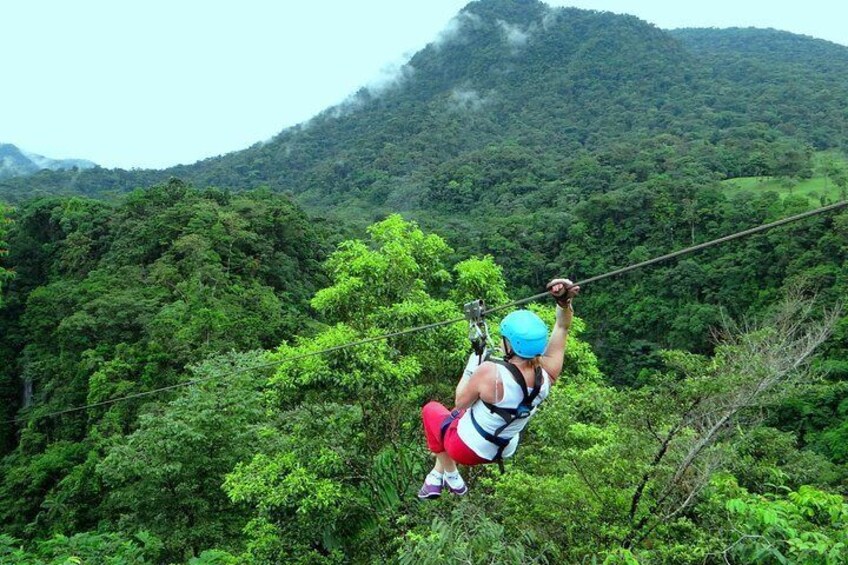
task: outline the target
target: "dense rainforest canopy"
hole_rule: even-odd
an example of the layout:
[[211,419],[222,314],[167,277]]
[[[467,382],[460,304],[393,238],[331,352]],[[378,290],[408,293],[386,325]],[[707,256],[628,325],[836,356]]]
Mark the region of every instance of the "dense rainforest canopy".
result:
[[[429,463],[420,428],[419,407],[430,398],[449,403],[468,349],[465,328],[456,325],[291,362],[291,358],[378,334],[460,316],[462,303],[477,297],[494,306],[537,292],[555,275],[579,279],[845,198],[848,48],[773,30],[660,30],[633,17],[547,6],[532,0],[483,0],[469,4],[440,38],[413,57],[394,85],[355,94],[347,103],[244,151],[165,171],[52,171],[0,182],[0,267],[0,563],[277,563],[403,562],[840,563],[848,560],[848,319],[838,307],[848,292],[848,213],[824,215],[584,289],[576,303],[578,320],[568,342],[565,372],[503,476],[488,467],[469,472],[470,496],[420,504],[414,494]],[[550,323],[554,309],[544,301],[532,307]],[[53,415],[89,403],[95,408]]]

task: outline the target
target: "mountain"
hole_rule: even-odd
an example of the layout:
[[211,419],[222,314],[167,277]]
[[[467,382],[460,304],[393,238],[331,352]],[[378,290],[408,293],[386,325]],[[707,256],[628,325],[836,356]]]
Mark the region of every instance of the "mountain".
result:
[[822,40],[772,29],[731,28],[727,29],[681,29],[668,32],[708,68],[708,77],[718,87],[711,90],[719,94],[734,92],[729,104],[724,106],[749,122],[768,124],[784,133],[804,141],[819,149],[835,147],[847,148],[845,134],[848,115],[844,109],[848,93],[848,47]]
[[29,174],[38,171],[39,167],[23,154],[16,146],[9,144],[0,144],[0,178]]
[[0,143],[0,179],[30,175],[41,170],[62,171],[74,169],[83,170],[92,168],[97,165],[90,161],[78,159],[52,159],[40,155],[24,152],[14,145]]
[[[694,158],[722,178],[769,173],[782,174],[778,164],[809,151],[839,147],[844,141],[846,118],[843,101],[848,99],[848,48],[811,38],[770,30],[663,30],[631,16],[548,6],[535,0],[481,0],[468,4],[437,39],[413,56],[391,84],[377,91],[364,89],[306,123],[285,130],[270,141],[234,153],[160,171],[93,170],[74,173],[48,172],[0,183],[0,197],[16,200],[37,194],[76,193],[99,195],[122,192],[178,177],[196,185],[246,189],[262,186],[292,193],[303,206],[322,213],[362,211],[368,216],[392,210],[438,209],[460,213],[477,204],[482,195],[464,182],[463,170],[481,164],[505,172],[523,163],[582,188],[587,181],[570,174],[574,164],[590,155],[637,153],[646,140],[668,135],[682,143],[700,145]],[[537,174],[523,180],[497,177],[490,184],[527,182],[537,187],[546,180]],[[505,195],[492,193],[485,197],[494,204]]]
[[[55,193],[104,197],[133,191],[116,202],[61,196],[22,203],[0,220],[0,266],[15,274],[3,279],[0,331],[0,563],[103,562],[105,554],[136,563],[524,562],[704,563],[721,552],[726,562],[749,563],[768,553],[787,563],[848,562],[845,487],[848,482],[848,318],[840,307],[848,293],[848,212],[823,214],[592,284],[594,276],[807,210],[848,191],[848,165],[837,150],[845,148],[846,48],[773,30],[662,30],[631,17],[547,6],[532,0],[485,0],[468,5],[438,39],[413,57],[392,85],[358,92],[346,103],[247,150],[164,171],[48,171],[0,182],[0,199]],[[425,466],[419,407],[431,398],[452,400],[454,379],[468,349],[459,326],[331,353],[341,344],[455,317],[462,302],[479,297],[492,307],[537,293],[558,275],[582,282],[561,382],[533,424],[506,476],[479,469],[468,478],[487,504],[417,507],[410,473]],[[808,379],[797,371],[832,327]],[[356,228],[392,209],[405,212],[382,219],[365,232]],[[288,196],[335,221],[308,217]],[[536,311],[552,322],[552,300]],[[808,197],[823,179],[832,191]]]

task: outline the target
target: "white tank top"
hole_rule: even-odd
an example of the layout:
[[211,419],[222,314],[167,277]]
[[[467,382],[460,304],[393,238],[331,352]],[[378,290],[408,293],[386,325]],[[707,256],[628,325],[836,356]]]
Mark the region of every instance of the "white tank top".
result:
[[[493,435],[506,422],[499,416],[491,412],[485,405],[479,398],[463,415],[460,419],[457,429],[458,436],[471,450],[484,459],[492,460],[497,456],[498,446],[486,440],[477,430],[471,420],[472,412],[476,421],[482,429]],[[507,368],[496,364],[499,378],[503,384],[504,398],[494,406],[512,409],[517,408],[524,397],[521,387],[515,380]],[[499,437],[511,438],[509,443],[504,449],[502,456],[507,459],[513,455],[518,445],[519,439],[519,434],[527,424],[530,418],[521,418],[514,421],[502,431]],[[533,409],[530,416],[535,413],[537,406],[548,396],[550,389],[550,378],[546,371],[542,369],[543,380],[540,392],[532,403]],[[532,392],[533,388],[528,386],[528,392]]]

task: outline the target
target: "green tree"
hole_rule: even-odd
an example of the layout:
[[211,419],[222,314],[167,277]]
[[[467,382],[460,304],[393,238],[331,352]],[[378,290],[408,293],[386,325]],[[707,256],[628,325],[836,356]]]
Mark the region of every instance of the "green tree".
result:
[[[739,431],[758,426],[759,412],[785,394],[786,387],[805,378],[804,364],[828,335],[834,320],[803,319],[809,302],[791,302],[772,319],[747,332],[734,332],[711,359],[680,353],[668,354],[669,371],[654,374],[642,389],[616,391],[590,375],[571,378],[560,384],[533,423],[532,435],[507,475],[492,480],[493,497],[489,505],[502,523],[513,530],[529,523],[539,539],[551,540],[563,553],[559,560],[572,562],[623,546],[638,557],[661,562],[701,562],[725,542],[712,526],[715,514],[699,515],[696,505],[706,497],[714,472],[735,465]],[[773,476],[786,476],[787,465],[779,467],[772,463]],[[746,469],[752,481],[757,475]],[[797,477],[810,477],[799,471]]]
[[404,565],[421,564],[434,565],[445,563],[480,563],[499,564],[522,563],[557,563],[558,550],[552,542],[536,539],[534,529],[526,529],[517,533],[510,531],[490,518],[483,510],[473,505],[463,505],[454,509],[448,518],[437,516],[427,530],[408,532],[404,537],[402,547],[398,550],[397,563]]
[[86,532],[67,536],[58,534],[49,539],[39,541],[32,549],[24,548],[22,543],[14,538],[0,534],[0,565],[60,565],[98,563],[105,565],[148,565],[158,562],[162,544],[157,539],[146,532],[139,532],[132,536],[125,536],[115,533]]
[[139,418],[136,430],[120,442],[111,446],[96,469],[109,493],[103,510],[115,527],[122,531],[147,530],[163,541],[166,556],[171,559],[186,559],[197,556],[207,547],[235,548],[246,520],[241,509],[231,504],[221,488],[226,474],[240,461],[247,458],[262,445],[263,404],[259,386],[264,372],[250,369],[268,362],[262,353],[252,353],[209,359],[194,368],[192,378],[209,382],[190,389],[173,401],[148,407]]
[[836,166],[831,167],[827,172],[828,177],[829,177],[840,191],[840,200],[848,200],[848,166],[843,161]]
[[[0,320],[5,361],[0,378],[5,410],[11,418],[21,406],[19,382],[29,391],[26,410],[21,412],[20,441],[14,441],[15,426],[3,427],[11,451],[0,463],[0,510],[9,533],[17,537],[50,536],[53,532],[90,531],[107,518],[105,501],[112,486],[105,487],[97,465],[118,439],[137,430],[139,410],[149,398],[110,404],[104,407],[43,418],[49,413],[84,404],[104,402],[186,380],[185,367],[215,353],[252,350],[275,343],[306,324],[308,303],[320,274],[324,232],[305,217],[288,199],[261,191],[234,196],[218,190],[198,191],[176,181],[109,204],[79,198],[38,200],[21,207],[9,236],[11,251],[8,260],[18,273],[16,284],[6,293],[9,303]],[[133,523],[151,523],[150,530],[159,533],[166,529],[140,507]],[[126,474],[112,484],[123,493],[138,487]],[[208,532],[198,526],[198,539],[181,538],[192,551]],[[185,533],[176,527],[167,543]],[[187,502],[174,497],[176,507]]]
[[[414,492],[426,461],[421,439],[419,406],[433,396],[449,403],[459,368],[467,351],[466,333],[461,326],[446,327],[320,355],[314,353],[366,337],[458,316],[462,302],[470,297],[482,297],[494,305],[508,301],[500,269],[488,258],[467,260],[455,265],[452,276],[446,265],[447,246],[437,236],[426,236],[414,225],[394,215],[370,228],[371,242],[344,241],[326,263],[334,285],[317,293],[312,305],[336,323],[317,335],[281,345],[274,357],[281,363],[264,394],[274,411],[272,448],[237,466],[224,485],[232,500],[253,507],[253,518],[247,527],[247,550],[242,558],[254,562],[336,562],[344,556],[353,559],[390,559],[397,543],[416,545],[411,553],[424,555],[425,541],[444,529],[444,521],[415,517],[414,535],[398,541],[397,522],[415,509]],[[565,370],[586,380],[599,380],[596,360],[587,347],[572,336]],[[456,546],[453,536],[439,555],[470,556],[485,552],[489,542]],[[510,555],[523,555],[531,550],[522,543],[506,545]],[[487,532],[497,539],[504,530],[486,517]],[[553,321],[553,308],[538,309],[541,315]],[[477,518],[466,515],[464,529]],[[574,334],[583,327],[577,320]]]
[[[722,476],[715,480],[707,505],[716,506],[723,504],[727,522],[715,526],[727,528],[726,544],[713,554],[716,559],[732,559],[747,563],[801,563],[834,565],[848,561],[848,504],[841,495],[825,492],[809,486],[801,486],[799,490],[767,495],[753,495],[737,485],[732,477]],[[713,515],[715,520],[723,514],[719,511]]]
[[827,190],[827,183],[830,179],[841,188],[845,183],[846,166],[843,160],[832,154],[826,154],[821,160],[821,171],[825,177],[825,190]]
[[[290,362],[286,360],[392,330],[397,326],[417,325],[459,313],[457,304],[431,297],[429,292],[445,294],[451,277],[444,264],[449,248],[438,236],[426,236],[415,225],[393,216],[369,228],[371,246],[359,241],[343,242],[327,262],[333,285],[316,293],[312,306],[335,324],[317,335],[280,346],[274,357],[280,364],[265,395],[279,416],[269,436],[274,447],[253,457],[250,462],[238,465],[224,485],[234,502],[247,502],[255,511],[248,528],[248,556],[259,561],[333,562],[350,553],[366,555],[378,547],[387,525],[408,502],[412,491],[410,476],[422,468],[415,424],[424,390],[417,384],[426,361],[431,380],[445,379],[437,367],[459,367],[465,332],[455,327],[436,330],[426,337],[399,337],[391,343],[375,342],[350,349]],[[494,289],[503,283],[493,280]]]
[[[9,210],[0,202],[0,259],[4,258],[8,253],[8,245],[5,240],[10,222],[12,221],[8,218]],[[0,262],[0,292],[2,292],[3,282],[11,277],[13,273],[7,269]],[[2,306],[2,294],[0,294],[0,306]]]

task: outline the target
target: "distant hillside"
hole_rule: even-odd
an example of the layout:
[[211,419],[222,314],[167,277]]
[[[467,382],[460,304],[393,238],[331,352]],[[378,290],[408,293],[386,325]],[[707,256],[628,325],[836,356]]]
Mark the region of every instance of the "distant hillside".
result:
[[[842,73],[848,72],[848,48],[841,45],[807,36],[771,29],[747,28],[730,28],[726,29],[706,28],[682,28],[668,31],[672,36],[682,41],[688,48],[700,56],[705,56],[737,59],[742,57],[778,68],[794,64],[826,74],[823,79],[837,81]],[[748,76],[746,81],[750,82],[754,77]]]
[[14,145],[0,143],[0,179],[29,175],[42,170],[62,171],[76,168],[80,170],[89,169],[95,167],[95,163],[86,160],[76,159],[52,159],[39,155],[24,152]]
[[[480,0],[465,7],[439,38],[411,58],[394,83],[378,92],[362,89],[343,104],[329,109],[307,123],[283,131],[271,141],[235,153],[161,171],[94,170],[74,173],[48,172],[0,183],[0,197],[16,200],[37,194],[78,193],[103,196],[162,182],[175,175],[196,185],[244,189],[262,186],[291,193],[306,207],[323,213],[360,211],[369,217],[394,210],[440,210],[455,214],[483,200],[493,204],[506,197],[496,186],[525,184],[518,197],[529,197],[554,179],[587,191],[598,181],[572,174],[575,164],[586,158],[619,163],[643,181],[648,163],[634,165],[633,155],[657,136],[671,136],[659,145],[683,144],[697,166],[722,178],[768,174],[800,174],[810,151],[840,147],[847,122],[843,104],[848,97],[848,48],[815,39],[771,30],[662,30],[634,17],[567,8],[552,8],[535,0]],[[482,166],[497,173],[483,186],[469,185],[464,171]]]
[[716,82],[712,92],[735,94],[720,101],[722,111],[735,114],[740,118],[747,116],[747,121],[766,124],[781,132],[809,143],[818,149],[837,147],[848,151],[848,142],[845,135],[848,118],[845,102],[848,98],[848,47],[809,37],[771,29],[733,28],[729,29],[679,29],[670,32],[710,70],[710,78]]

